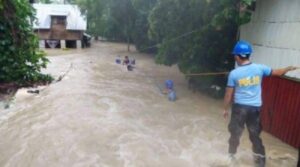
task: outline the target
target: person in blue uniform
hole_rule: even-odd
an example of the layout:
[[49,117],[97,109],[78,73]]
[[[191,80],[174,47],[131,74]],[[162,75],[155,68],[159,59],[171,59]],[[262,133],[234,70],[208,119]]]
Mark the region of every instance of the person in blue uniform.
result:
[[261,94],[262,90],[261,86],[263,77],[268,76],[279,76],[283,75],[289,71],[297,69],[292,66],[280,69],[272,69],[265,65],[252,63],[249,58],[250,58],[252,52],[252,48],[251,44],[245,41],[238,41],[233,50],[233,54],[236,62],[238,66],[233,70],[229,73],[226,91],[224,99],[224,107],[223,114],[224,118],[228,117],[229,113],[229,109],[232,102],[233,102],[231,109],[232,109],[230,122],[228,126],[228,129],[230,133],[229,144],[229,154],[233,159],[239,145],[239,141],[246,124],[249,132],[249,138],[252,143],[252,149],[254,156],[254,161],[257,167],[265,167],[265,149],[260,136],[262,129],[260,121],[260,112],[262,104]]
[[174,84],[172,80],[166,80],[165,83],[165,93],[168,94],[168,100],[171,101],[175,101],[177,98],[176,93],[174,88]]

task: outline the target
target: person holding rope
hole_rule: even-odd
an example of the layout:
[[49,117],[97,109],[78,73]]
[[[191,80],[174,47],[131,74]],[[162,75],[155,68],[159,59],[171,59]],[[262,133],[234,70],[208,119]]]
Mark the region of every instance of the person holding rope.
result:
[[165,90],[161,92],[163,92],[163,93],[168,95],[168,100],[171,101],[175,101],[177,97],[176,98],[176,93],[174,87],[174,82],[171,80],[166,80],[165,83]]
[[252,63],[249,59],[252,52],[251,44],[245,41],[238,41],[233,50],[233,54],[238,67],[229,73],[226,91],[224,99],[224,107],[223,114],[224,118],[228,118],[229,111],[228,111],[232,101],[233,101],[232,107],[231,118],[228,128],[230,133],[229,144],[229,155],[231,159],[234,159],[234,155],[236,154],[239,143],[240,138],[244,129],[245,123],[249,132],[249,137],[251,142],[253,146],[252,148],[254,156],[254,162],[257,167],[264,167],[266,159],[265,158],[265,149],[261,140],[260,135],[262,129],[260,121],[260,112],[262,104],[261,93],[261,86],[263,77],[268,76],[279,76],[283,75],[289,71],[297,69],[298,68],[292,66],[280,69],[272,69],[266,65]]

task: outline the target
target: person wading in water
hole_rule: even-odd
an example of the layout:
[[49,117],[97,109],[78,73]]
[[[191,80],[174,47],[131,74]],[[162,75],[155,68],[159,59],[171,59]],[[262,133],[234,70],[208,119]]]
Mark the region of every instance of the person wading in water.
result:
[[231,159],[234,159],[234,155],[236,154],[239,143],[240,138],[244,129],[245,123],[249,132],[249,138],[252,143],[253,147],[254,160],[257,167],[265,167],[265,149],[261,140],[260,135],[262,129],[260,121],[260,112],[262,104],[261,93],[261,86],[263,77],[268,76],[279,76],[283,75],[289,71],[297,69],[296,67],[288,67],[280,69],[272,69],[266,65],[252,63],[249,59],[252,52],[251,44],[245,41],[238,41],[233,50],[233,54],[238,67],[230,72],[228,79],[226,91],[224,99],[224,107],[223,114],[224,118],[228,118],[229,108],[232,101],[233,101],[232,107],[231,118],[228,128],[230,133],[229,144],[229,155]]

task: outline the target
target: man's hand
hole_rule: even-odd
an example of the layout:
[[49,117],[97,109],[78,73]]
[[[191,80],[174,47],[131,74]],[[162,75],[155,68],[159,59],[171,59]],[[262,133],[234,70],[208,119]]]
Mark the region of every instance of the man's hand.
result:
[[291,66],[287,66],[289,67],[278,69],[273,69],[272,71],[272,75],[275,76],[281,76],[285,74],[290,71],[292,71],[298,69],[299,69],[299,67]]
[[225,95],[224,100],[223,116],[226,120],[229,114],[228,113],[230,105],[232,101],[234,92],[234,88],[228,87],[227,86]]
[[287,68],[288,71],[292,71],[298,69],[299,67],[290,66],[288,67]]
[[225,110],[223,110],[223,115],[224,119],[227,119],[229,114],[228,110],[223,109]]

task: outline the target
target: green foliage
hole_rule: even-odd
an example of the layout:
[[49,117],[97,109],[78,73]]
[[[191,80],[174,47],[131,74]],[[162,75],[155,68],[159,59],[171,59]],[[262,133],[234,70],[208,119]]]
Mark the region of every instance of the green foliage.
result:
[[50,4],[53,2],[50,0],[40,0],[41,3]]
[[133,29],[134,30],[132,34],[133,41],[136,47],[139,51],[146,52],[154,52],[156,48],[149,48],[149,46],[151,46],[155,44],[155,41],[149,39],[151,38],[148,37],[149,23],[148,18],[150,14],[152,9],[156,3],[157,0],[132,0],[132,3],[136,12],[136,18]]
[[116,28],[118,34],[119,35],[114,37],[118,40],[124,40],[129,41],[132,36],[135,21],[136,17],[136,12],[131,2],[131,0],[111,0],[110,6],[111,16],[115,21],[117,23],[115,28]]
[[88,33],[92,34],[95,36],[104,36],[108,34],[107,30],[109,27],[114,25],[114,21],[112,20],[110,15],[109,13],[110,9],[110,5],[109,0],[75,0],[76,2],[80,7],[83,13],[85,14],[88,21]]
[[35,82],[39,82],[45,80],[45,83],[53,79],[49,76],[40,74],[40,69],[45,68],[48,61],[45,57],[43,52],[37,50],[38,46],[38,40],[32,29],[32,22],[34,18],[34,11],[33,9],[27,0],[19,0],[15,1],[7,0],[1,0],[0,3],[0,52],[0,83],[9,82],[16,82],[20,84],[27,84]]
[[[249,0],[240,1],[236,0],[158,0],[150,16],[150,29],[149,33],[152,40],[156,41],[161,44],[158,48],[158,53],[156,56],[156,62],[159,63],[169,65],[177,64],[182,72],[187,73],[215,72],[228,71],[234,67],[234,60],[230,53],[233,46],[237,38],[237,33],[239,25],[244,24],[250,21],[251,13],[246,10],[241,11],[242,4],[246,7],[253,2]],[[219,85],[224,86],[226,81],[226,76],[217,76],[211,77],[206,76],[204,77],[188,77],[188,80],[199,90],[210,92],[211,85]]]
[[149,39],[147,34],[149,27],[148,20],[148,16],[153,7],[157,0],[77,0],[76,3],[82,8],[82,12],[86,14],[88,22],[88,32],[95,36],[100,36],[113,41],[118,41],[123,42],[134,43],[138,50],[149,51],[154,51],[150,49],[146,49],[149,45],[153,45],[155,43]]
[[122,41],[126,41],[130,34],[132,29],[135,18],[135,13],[134,9],[130,0],[77,0],[77,4],[82,8],[83,13],[86,13],[88,22],[88,32],[96,36],[100,36],[108,38],[112,40]]
[[[178,66],[182,72],[187,73],[215,72],[228,71],[234,67],[234,62],[233,58],[230,54],[232,48],[237,39],[237,34],[239,26],[250,21],[251,17],[251,13],[247,9],[255,0],[77,0],[84,11],[87,11],[87,17],[90,32],[95,35],[99,35],[111,40],[133,42],[138,50],[156,52],[155,59],[157,63],[168,65],[178,64]],[[225,86],[226,76],[217,76],[215,77],[198,77],[188,78],[199,90],[208,90],[212,84]],[[152,50],[146,49],[153,45],[158,47]]]

